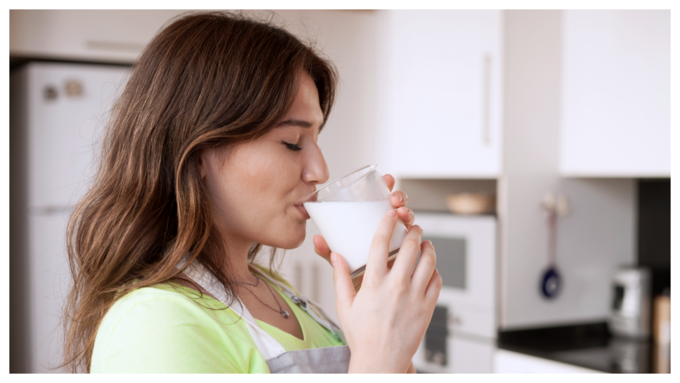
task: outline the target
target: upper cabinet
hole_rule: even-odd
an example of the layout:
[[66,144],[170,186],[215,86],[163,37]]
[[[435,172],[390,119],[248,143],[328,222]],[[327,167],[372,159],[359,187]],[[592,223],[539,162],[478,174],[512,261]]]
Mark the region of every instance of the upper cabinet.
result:
[[563,176],[588,177],[670,177],[670,11],[603,11],[565,11],[563,16],[563,85],[560,169]]
[[10,10],[10,56],[21,57],[128,63],[132,63],[166,22],[185,11],[175,10]]
[[501,145],[502,11],[384,11],[382,15],[382,43],[378,74],[380,93],[383,97],[378,124],[382,151],[379,155],[382,168],[398,177],[415,178],[495,178],[500,174]]
[[[364,103],[369,112],[361,111],[352,103],[353,113],[368,114],[376,124],[356,127],[364,132],[342,148],[369,147],[383,170],[401,178],[497,178],[502,172],[503,114],[501,98],[503,82],[503,10],[465,11],[447,10],[425,11],[384,11],[369,13],[379,24],[368,33],[378,33],[376,51],[349,57],[367,69],[356,72],[372,74],[361,78],[364,93],[359,97],[344,93],[355,100],[378,98],[376,103]],[[670,177],[670,11],[612,11],[562,11],[561,118],[559,151],[560,175],[570,177]],[[144,47],[163,26],[184,10],[10,10],[10,57],[133,63]],[[331,53],[331,57],[346,75],[353,67]],[[339,98],[337,112],[349,104]],[[300,15],[290,10],[290,19],[298,19]],[[322,51],[326,40],[319,40]]]

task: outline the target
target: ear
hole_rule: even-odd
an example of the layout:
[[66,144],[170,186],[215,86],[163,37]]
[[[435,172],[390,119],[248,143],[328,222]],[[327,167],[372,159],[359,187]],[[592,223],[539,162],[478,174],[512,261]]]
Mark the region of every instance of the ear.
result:
[[198,159],[198,164],[199,172],[201,179],[205,179],[207,173],[206,164],[207,164],[206,157],[208,153],[208,150],[204,150],[199,154]]

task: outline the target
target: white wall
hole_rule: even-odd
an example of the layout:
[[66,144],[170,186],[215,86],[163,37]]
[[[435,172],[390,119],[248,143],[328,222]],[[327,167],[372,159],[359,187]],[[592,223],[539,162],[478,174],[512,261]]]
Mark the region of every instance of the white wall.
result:
[[[505,47],[504,134],[503,175],[499,181],[499,216],[501,224],[500,328],[510,329],[604,320],[609,312],[611,275],[616,266],[634,261],[635,183],[630,179],[559,179],[559,143],[561,79],[561,49],[562,13],[558,11],[507,11],[505,15]],[[540,293],[540,278],[548,263],[546,217],[539,207],[545,193],[555,191],[565,194],[570,200],[573,211],[570,215],[558,220],[557,266],[562,276],[563,288],[557,299],[545,300]]]

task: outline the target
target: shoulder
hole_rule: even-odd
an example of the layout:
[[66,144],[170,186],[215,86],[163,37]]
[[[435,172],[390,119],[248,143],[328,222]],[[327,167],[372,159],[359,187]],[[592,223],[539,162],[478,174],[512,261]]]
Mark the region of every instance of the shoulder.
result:
[[100,328],[115,328],[126,322],[135,321],[137,327],[156,325],[163,325],[176,323],[205,321],[211,317],[210,312],[219,309],[226,309],[224,305],[207,297],[202,297],[195,291],[181,286],[164,284],[135,290],[118,299],[105,315]]
[[244,324],[233,311],[209,297],[201,297],[193,290],[177,286],[160,285],[136,290],[120,298],[104,316],[96,336],[92,359],[92,372],[247,372],[250,368],[248,358],[252,358],[253,345]]

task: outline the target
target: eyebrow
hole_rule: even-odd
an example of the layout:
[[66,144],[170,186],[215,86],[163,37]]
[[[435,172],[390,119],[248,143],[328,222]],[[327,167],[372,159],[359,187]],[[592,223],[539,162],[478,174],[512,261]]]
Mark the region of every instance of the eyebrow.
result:
[[304,128],[311,128],[312,124],[309,122],[301,120],[292,119],[288,119],[279,123],[276,125],[277,127],[286,126],[296,126]]

